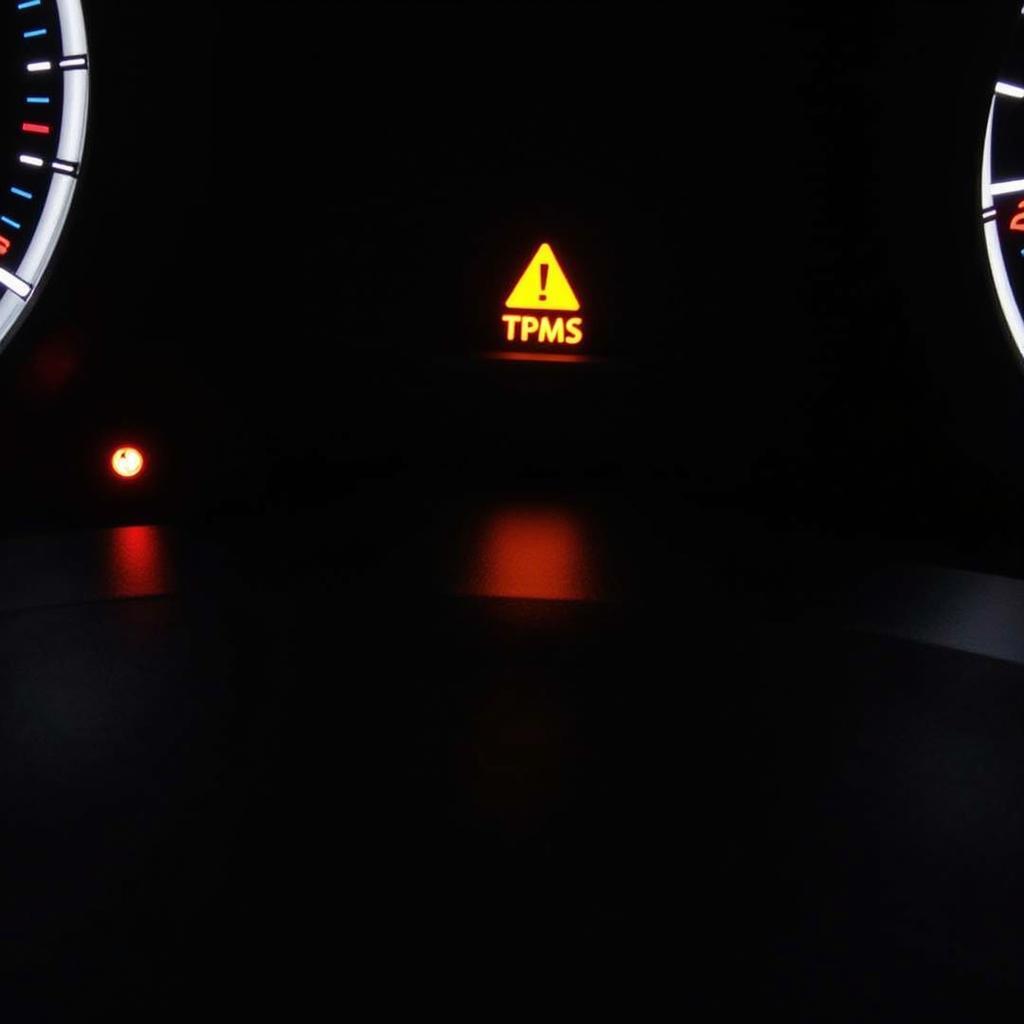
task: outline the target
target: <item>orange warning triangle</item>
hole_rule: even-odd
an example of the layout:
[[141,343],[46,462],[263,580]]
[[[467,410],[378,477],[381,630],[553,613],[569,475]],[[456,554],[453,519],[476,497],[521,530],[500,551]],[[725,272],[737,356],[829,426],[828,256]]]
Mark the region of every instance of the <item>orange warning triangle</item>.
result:
[[580,304],[550,245],[544,243],[540,247],[524,273],[506,301],[506,308],[534,310],[579,311]]

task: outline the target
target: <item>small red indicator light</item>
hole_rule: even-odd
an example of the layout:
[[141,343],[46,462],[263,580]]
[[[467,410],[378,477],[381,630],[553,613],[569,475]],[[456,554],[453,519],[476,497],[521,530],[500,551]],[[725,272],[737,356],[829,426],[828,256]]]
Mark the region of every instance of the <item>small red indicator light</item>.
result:
[[139,476],[144,468],[145,461],[141,451],[133,447],[122,447],[115,451],[111,460],[111,465],[115,474],[124,479],[131,479]]
[[27,133],[46,135],[51,135],[51,126],[25,122],[22,126],[22,130]]
[[0,255],[6,255],[10,251],[11,245],[11,241],[4,236],[0,236]]

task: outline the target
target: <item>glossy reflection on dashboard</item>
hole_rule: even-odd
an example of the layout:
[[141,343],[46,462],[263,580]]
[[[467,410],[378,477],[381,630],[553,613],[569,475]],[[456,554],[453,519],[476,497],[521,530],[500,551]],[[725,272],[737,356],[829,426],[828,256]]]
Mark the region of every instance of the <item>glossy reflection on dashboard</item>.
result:
[[107,591],[114,598],[131,598],[159,596],[169,593],[172,587],[170,561],[163,532],[156,526],[131,526],[113,529],[109,535],[106,562],[108,576]]
[[595,546],[583,518],[571,509],[554,506],[507,506],[496,509],[484,520],[471,553],[463,590],[472,596],[567,601],[595,601],[602,597]]

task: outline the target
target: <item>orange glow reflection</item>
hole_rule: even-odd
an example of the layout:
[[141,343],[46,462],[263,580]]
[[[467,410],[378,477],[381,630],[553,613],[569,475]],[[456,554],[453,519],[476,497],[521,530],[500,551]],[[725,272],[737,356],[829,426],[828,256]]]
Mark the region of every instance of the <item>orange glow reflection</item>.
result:
[[596,580],[596,560],[583,523],[574,513],[565,509],[533,508],[507,508],[498,511],[487,521],[471,568],[467,591],[475,596],[573,601],[596,600],[600,595]]
[[135,526],[114,529],[110,533],[107,564],[108,574],[108,589],[111,597],[128,598],[159,596],[168,593],[171,588],[169,562],[162,532],[158,527]]
[[597,360],[592,356],[581,354],[564,354],[541,351],[535,352],[531,351],[521,352],[500,351],[500,352],[485,353],[484,358],[497,361],[516,362],[583,364],[593,363]]

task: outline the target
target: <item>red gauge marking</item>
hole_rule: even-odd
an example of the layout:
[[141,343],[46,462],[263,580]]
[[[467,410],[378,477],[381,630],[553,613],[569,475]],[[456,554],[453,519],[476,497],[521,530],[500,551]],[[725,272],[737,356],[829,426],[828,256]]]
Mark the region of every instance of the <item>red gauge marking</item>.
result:
[[50,135],[52,130],[51,126],[25,122],[22,126],[22,130],[27,133],[46,135]]
[[[1017,232],[1024,232],[1024,211],[1014,216],[1010,224],[1010,230]],[[1018,204],[1018,210],[1024,210],[1024,200]]]

